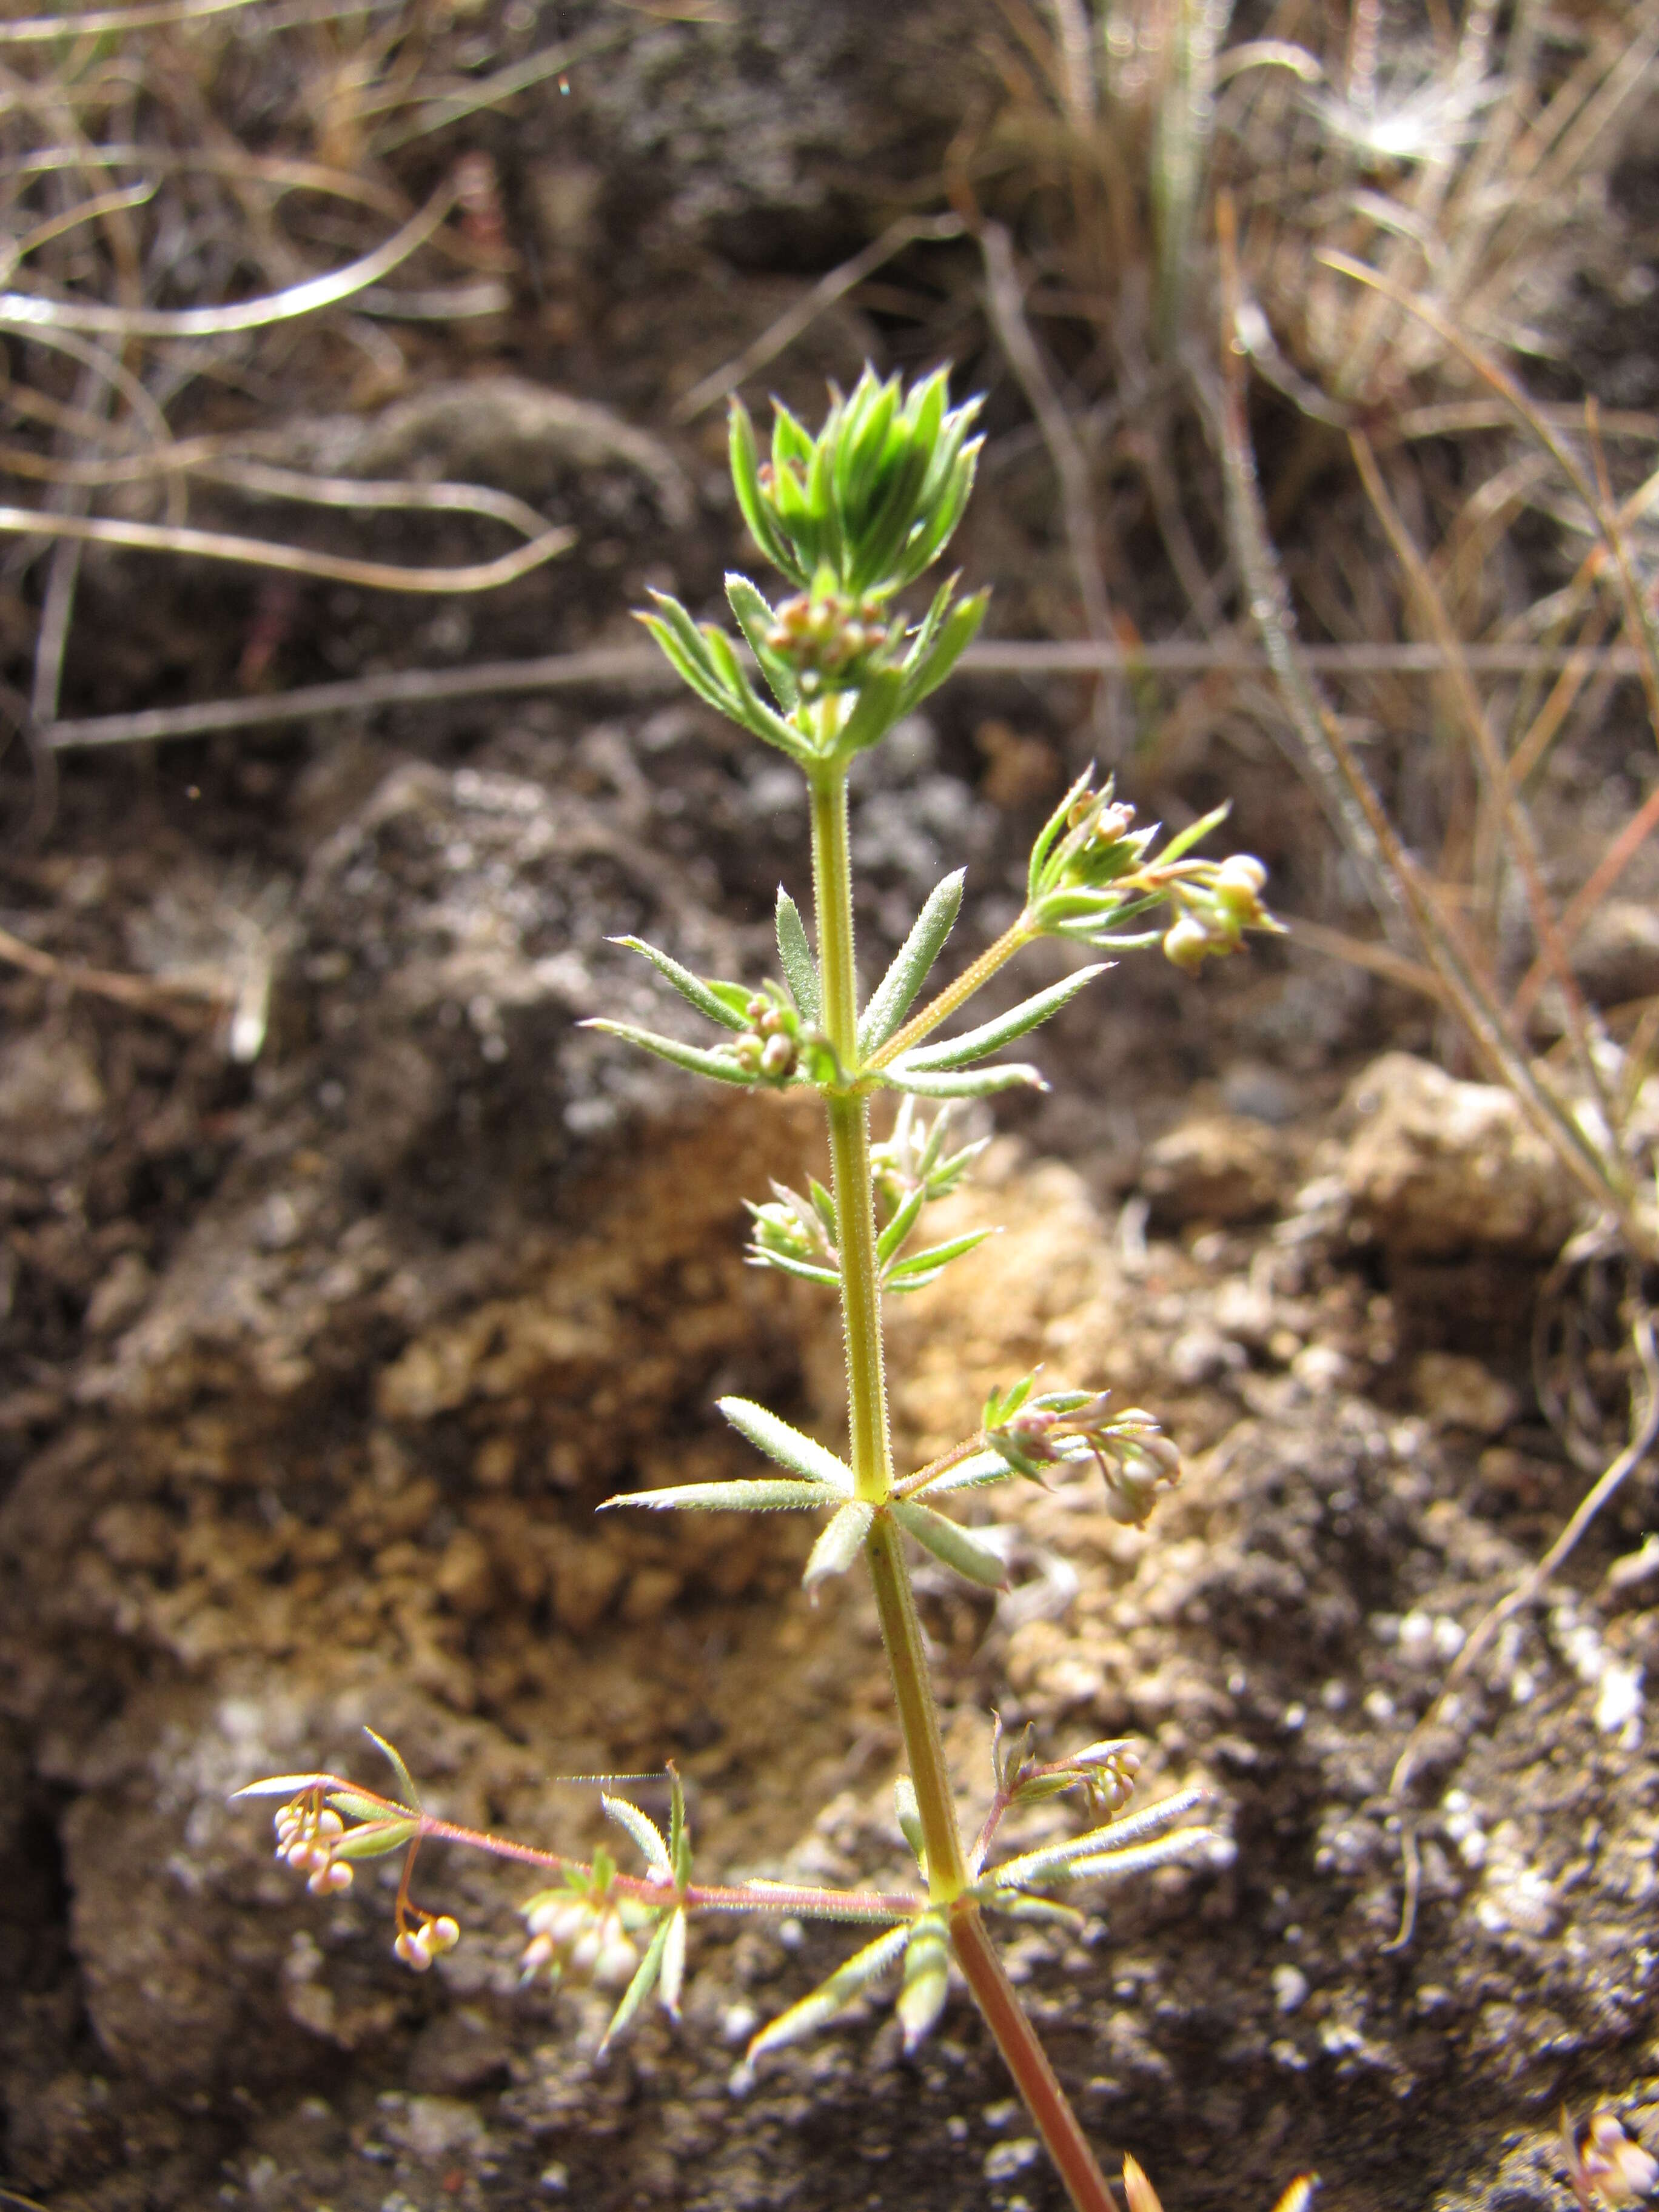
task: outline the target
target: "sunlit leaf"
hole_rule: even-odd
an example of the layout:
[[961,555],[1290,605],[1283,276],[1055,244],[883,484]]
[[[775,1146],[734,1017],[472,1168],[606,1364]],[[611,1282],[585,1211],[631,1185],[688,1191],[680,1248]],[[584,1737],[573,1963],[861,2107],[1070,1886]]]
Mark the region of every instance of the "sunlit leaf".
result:
[[966,871],[958,870],[947,876],[933,891],[862,1014],[857,1029],[860,1055],[871,1054],[896,1033],[948,938],[960,908]]
[[875,1508],[866,1500],[853,1499],[841,1506],[821,1533],[810,1556],[802,1578],[803,1587],[811,1587],[831,1576],[847,1571],[858,1558],[873,1522]]
[[[636,937],[624,936],[608,940],[647,957],[691,1006],[720,1025],[731,1030],[742,1030],[749,1025],[745,1013],[731,1003],[731,996],[719,994],[707,983],[665,953]],[[741,987],[727,986],[728,994],[741,995]]]
[[741,1397],[726,1396],[716,1401],[720,1411],[734,1428],[757,1449],[798,1476],[845,1495],[852,1493],[854,1480],[851,1468],[836,1455],[764,1407]]
[[834,2018],[902,1955],[910,1937],[908,1923],[884,1932],[852,1958],[814,1990],[763,2028],[752,2040],[746,2053],[750,2063],[766,2053],[802,2039]]

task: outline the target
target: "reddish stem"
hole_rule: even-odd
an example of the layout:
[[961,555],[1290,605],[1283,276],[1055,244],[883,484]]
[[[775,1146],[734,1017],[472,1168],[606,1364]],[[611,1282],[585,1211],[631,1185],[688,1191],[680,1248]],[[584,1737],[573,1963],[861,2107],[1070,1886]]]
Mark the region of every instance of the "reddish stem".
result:
[[1053,2160],[1066,2183],[1078,2212],[1117,2212],[1109,2187],[985,1928],[976,1905],[964,1902],[951,1914],[951,1936],[957,1960]]

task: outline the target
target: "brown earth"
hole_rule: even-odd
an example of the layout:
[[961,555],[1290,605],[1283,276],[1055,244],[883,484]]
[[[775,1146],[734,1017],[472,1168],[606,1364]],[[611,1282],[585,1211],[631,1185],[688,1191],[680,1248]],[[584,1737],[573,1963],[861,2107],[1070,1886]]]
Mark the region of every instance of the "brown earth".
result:
[[[680,1765],[702,1869],[864,1881],[902,1871],[890,1797],[897,1747],[872,1613],[851,1585],[801,1598],[802,1528],[592,1515],[613,1490],[746,1469],[711,1401],[738,1389],[834,1436],[840,1350],[822,1297],[743,1267],[738,1200],[798,1170],[811,1126],[763,1101],[707,1114],[693,1087],[574,1026],[598,1010],[672,1022],[615,936],[637,931],[704,969],[761,974],[773,885],[802,884],[805,814],[789,780],[693,708],[605,700],[424,709],[66,763],[46,842],[0,853],[0,923],[60,968],[0,967],[0,1193],[8,1336],[0,1423],[0,2173],[58,2212],[439,2212],[439,2207],[1053,2209],[1060,2200],[963,1995],[914,2062],[880,2007],[748,2077],[742,2044],[847,1948],[792,1927],[699,1931],[682,2029],[654,2019],[601,2063],[598,2001],[519,1988],[521,1882],[454,1853],[422,1858],[421,1893],[464,1923],[461,1947],[421,1981],[390,1956],[390,1899],[373,1880],[319,1905],[270,1860],[265,1817],[226,1797],[258,1772],[326,1763],[376,1780],[364,1723],[398,1741],[436,1810],[572,1850],[597,1840],[595,1792],[560,1776]],[[1012,1964],[1097,2142],[1141,2157],[1174,2212],[1257,2204],[1314,2168],[1332,2208],[1560,2212],[1556,2107],[1610,2101],[1659,2148],[1652,1924],[1659,1777],[1643,1727],[1655,1632],[1644,1473],[1441,1717],[1409,1793],[1389,1796],[1393,1765],[1474,1622],[1554,1533],[1586,1484],[1540,1411],[1536,1376],[1568,1375],[1579,1425],[1613,1440],[1623,1414],[1615,1273],[1595,1259],[1551,1278],[1576,1208],[1505,1099],[1426,1066],[1427,1022],[1365,977],[1277,946],[1194,987],[1143,954],[1054,1024],[1048,1097],[1012,1109],[962,1215],[1006,1232],[890,1318],[895,1416],[917,1459],[972,1427],[986,1390],[1034,1364],[1152,1406],[1189,1455],[1186,1484],[1143,1537],[1116,1527],[1086,1481],[1006,1494],[1014,1586],[995,1603],[921,1579],[963,1804],[984,1792],[992,1709],[1055,1752],[1105,1733],[1142,1739],[1145,1797],[1192,1778],[1212,1788],[1233,1856],[1103,1896],[1078,1942],[1022,1933]],[[667,428],[672,402],[913,197],[984,84],[983,56],[944,0],[913,9],[745,5],[706,31],[646,20],[577,83],[477,126],[500,165],[527,272],[504,326],[414,349],[413,392],[384,408],[295,362],[291,461],[477,475],[582,530],[581,558],[436,616],[307,586],[288,617],[274,681],[616,641],[648,582],[707,600],[734,547],[714,430]],[[1000,926],[1031,823],[1090,748],[1075,693],[964,681],[862,771],[854,826],[872,968],[945,866],[970,863],[968,946]],[[252,588],[99,553],[86,563],[64,711],[85,714],[228,690],[258,616]],[[1226,790],[1291,904],[1340,909],[1312,808],[1275,757],[1201,700],[1125,776],[1146,808],[1183,820]],[[962,552],[1024,627],[1070,601],[1042,463],[988,485]],[[842,306],[768,374],[795,401],[922,340]],[[1584,951],[1588,984],[1613,1000],[1652,988],[1638,897]],[[27,770],[7,760],[9,820],[27,811]]]

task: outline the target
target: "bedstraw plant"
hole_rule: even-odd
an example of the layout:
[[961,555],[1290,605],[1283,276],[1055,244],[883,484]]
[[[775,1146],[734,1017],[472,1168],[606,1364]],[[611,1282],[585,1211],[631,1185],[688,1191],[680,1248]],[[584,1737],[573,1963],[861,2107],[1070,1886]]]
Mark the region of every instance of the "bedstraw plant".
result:
[[[752,1261],[836,1291],[843,1319],[848,1403],[844,1455],[751,1401],[728,1396],[720,1409],[772,1468],[746,1479],[679,1486],[611,1499],[613,1509],[819,1513],[805,1585],[864,1566],[872,1583],[905,1748],[896,1813],[919,1870],[913,1890],[849,1893],[756,1881],[723,1887],[696,1881],[678,1776],[666,1835],[634,1803],[607,1789],[603,1805],[644,1863],[629,1875],[603,1852],[584,1865],[426,1814],[405,1766],[389,1746],[396,1794],[384,1796],[326,1772],[270,1778],[243,1793],[278,1796],[277,1850],[319,1894],[349,1887],[358,1859],[404,1853],[394,1948],[417,1971],[459,1940],[457,1923],[412,1905],[408,1870],[422,1840],[467,1842],[553,1877],[527,1901],[524,1972],[618,1990],[608,2042],[651,1997],[678,2012],[692,1914],[781,1913],[873,1924],[866,1945],[754,2039],[750,2059],[805,2036],[890,1972],[907,2048],[917,2046],[945,2007],[952,1958],[973,1993],[1076,2206],[1103,2212],[1113,2203],[1100,2169],[988,1932],[988,1916],[1077,1922],[1060,1893],[1214,1849],[1209,1831],[1183,1825],[1203,1801],[1194,1788],[1126,1814],[1138,1762],[1127,1741],[1095,1741],[1058,1760],[1037,1757],[1031,1733],[993,1732],[991,1802],[975,1838],[964,1839],[945,1757],[905,1548],[913,1544],[971,1584],[1003,1585],[1002,1551],[945,1510],[964,1495],[1012,1480],[1097,1475],[1114,1516],[1138,1527],[1181,1474],[1177,1451],[1149,1413],[1086,1389],[1039,1389],[1030,1375],[993,1394],[976,1433],[921,1468],[896,1465],[884,1376],[881,1298],[918,1289],[974,1249],[983,1231],[926,1241],[927,1209],[959,1184],[981,1146],[951,1139],[957,1103],[1042,1082],[1034,1066],[999,1057],[1103,972],[1091,963],[974,1027],[939,1033],[1023,948],[1050,937],[1101,951],[1157,944],[1183,970],[1238,949],[1246,931],[1270,928],[1257,860],[1196,856],[1218,814],[1165,841],[1088,771],[1067,792],[1036,839],[1019,916],[960,976],[917,1007],[958,913],[963,876],[945,877],[862,1007],[855,967],[847,788],[854,763],[943,682],[981,624],[988,599],[945,580],[918,621],[902,611],[901,596],[940,556],[963,514],[975,475],[976,400],[952,408],[943,370],[907,391],[867,371],[814,436],[780,405],[764,460],[747,413],[731,414],[731,468],[744,521],[789,592],[774,605],[746,576],[726,580],[740,641],[660,594],[644,623],[696,696],[796,764],[811,797],[813,927],[785,890],[776,901],[779,976],[753,985],[695,975],[664,951],[629,940],[715,1032],[697,1044],[609,1020],[595,1024],[696,1076],[741,1090],[813,1091],[827,1119],[831,1181],[750,1203]],[[1066,1793],[1093,1816],[1073,1838],[999,1856],[998,1833],[1007,1813]],[[882,1141],[872,1143],[872,1101],[896,1107]]]

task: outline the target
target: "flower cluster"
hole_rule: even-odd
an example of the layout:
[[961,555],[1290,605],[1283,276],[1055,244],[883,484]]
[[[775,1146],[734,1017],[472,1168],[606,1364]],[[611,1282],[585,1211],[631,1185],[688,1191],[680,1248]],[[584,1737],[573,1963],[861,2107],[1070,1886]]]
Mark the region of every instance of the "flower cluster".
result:
[[[1189,973],[1206,959],[1239,951],[1247,930],[1275,931],[1278,927],[1261,901],[1267,872],[1253,855],[1237,854],[1218,862],[1185,857],[1224,817],[1226,808],[1218,809],[1171,838],[1154,857],[1158,824],[1136,827],[1133,807],[1115,798],[1112,783],[1096,790],[1091,769],[1071,787],[1039,836],[1031,855],[1024,921],[1035,933],[1059,936],[1097,947],[1146,945],[1160,939],[1166,957]],[[1164,927],[1125,934],[1125,925],[1161,905],[1167,910]]]
[[1162,941],[1165,957],[1186,972],[1197,972],[1207,957],[1224,956],[1240,950],[1246,929],[1274,929],[1276,926],[1261,902],[1267,872],[1259,859],[1240,853],[1218,862],[1187,863],[1171,883],[1168,896],[1172,921]]
[[458,1923],[449,1915],[436,1916],[422,1915],[415,1926],[401,1928],[394,1941],[393,1952],[399,1960],[417,1972],[428,1971],[435,1956],[453,1949],[459,1942],[460,1932]]
[[799,1017],[776,995],[761,992],[750,998],[744,1011],[749,1025],[737,1035],[732,1048],[739,1066],[751,1077],[781,1087],[795,1072],[801,1048]]
[[545,1970],[554,1984],[592,1984],[605,1990],[625,1990],[640,1964],[640,1952],[633,1936],[653,1917],[647,1909],[611,1894],[608,1881],[602,1878],[580,1887],[564,1886],[537,1893],[522,1908],[531,1936],[520,1960],[521,1977],[527,1981]]
[[971,489],[980,441],[968,437],[981,404],[976,398],[951,410],[946,374],[940,370],[905,393],[897,377],[882,381],[866,367],[849,397],[835,396],[828,417],[816,438],[775,401],[769,459],[761,462],[751,422],[739,404],[732,410],[732,480],[746,524],[768,559],[804,591],[836,585],[847,594],[890,593],[917,578],[938,556],[957,525]]
[[1092,1814],[1106,1819],[1121,1809],[1133,1795],[1141,1763],[1138,1747],[1128,1739],[1101,1740],[1054,1761],[1038,1761],[1032,1749],[1035,1730],[1030,1723],[1016,1737],[1006,1737],[1000,1714],[994,1717],[993,1764],[996,1781],[998,1810],[1036,1804],[1073,1790],[1080,1790]]
[[344,1892],[353,1881],[353,1866],[335,1854],[346,1829],[339,1814],[324,1806],[318,1793],[309,1793],[282,1805],[274,1816],[277,1857],[296,1871],[307,1875],[309,1892],[319,1895]]
[[814,1178],[810,1182],[811,1199],[773,1179],[773,1199],[762,1203],[743,1201],[752,1220],[747,1256],[751,1265],[769,1266],[807,1279],[833,1285],[840,1281],[840,1260],[836,1243],[833,1203],[823,1186]]
[[1111,1408],[1112,1393],[1054,1392],[1030,1398],[1034,1377],[1029,1376],[1006,1393],[994,1394],[985,1409],[984,1432],[987,1443],[1013,1471],[1041,1481],[1049,1468],[1092,1460],[1105,1480],[1108,1513],[1126,1526],[1144,1527],[1160,1494],[1179,1484],[1182,1468],[1179,1453],[1152,1414],[1140,1407]]
[[942,1106],[929,1122],[923,1116],[914,1097],[907,1095],[902,1099],[890,1134],[871,1147],[871,1159],[880,1217],[884,1224],[896,1216],[919,1189],[927,1202],[941,1199],[953,1193],[974,1160],[986,1149],[989,1138],[980,1139],[950,1154],[944,1150],[955,1111],[950,1103]]
[[766,641],[772,653],[794,671],[802,697],[812,698],[825,691],[856,689],[888,652],[902,641],[904,623],[888,620],[881,598],[869,592],[856,598],[844,592],[818,590],[788,599],[775,608]]

